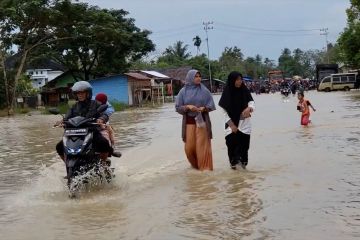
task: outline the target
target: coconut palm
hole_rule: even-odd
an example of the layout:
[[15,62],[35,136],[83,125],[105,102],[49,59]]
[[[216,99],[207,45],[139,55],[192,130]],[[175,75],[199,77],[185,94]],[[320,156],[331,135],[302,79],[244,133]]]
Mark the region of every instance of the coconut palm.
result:
[[186,60],[190,58],[191,56],[191,55],[188,51],[188,45],[183,43],[182,41],[178,41],[172,46],[167,47],[163,53],[163,56],[158,59],[165,59],[166,61],[173,62],[181,62]]

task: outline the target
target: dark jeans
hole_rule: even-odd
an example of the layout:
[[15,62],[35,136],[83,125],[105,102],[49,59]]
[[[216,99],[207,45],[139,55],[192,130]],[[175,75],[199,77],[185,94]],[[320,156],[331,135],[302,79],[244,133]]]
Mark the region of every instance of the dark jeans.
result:
[[[108,152],[111,153],[113,152],[113,148],[110,145],[107,139],[102,136],[100,132],[96,131],[95,131],[93,135],[93,147],[95,151],[100,153],[104,153]],[[64,147],[62,139],[56,146],[56,150],[60,157],[64,155]]]
[[250,144],[250,135],[243,133],[239,131],[235,133],[232,133],[225,138],[227,147],[228,149],[228,153],[230,164],[233,166],[241,162],[242,163],[246,165],[248,164],[248,152]]

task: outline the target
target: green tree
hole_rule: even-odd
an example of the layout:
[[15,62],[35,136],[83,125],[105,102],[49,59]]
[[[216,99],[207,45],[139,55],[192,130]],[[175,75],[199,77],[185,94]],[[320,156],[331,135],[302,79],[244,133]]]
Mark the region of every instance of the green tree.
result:
[[360,0],[350,0],[351,6],[346,10],[347,16],[347,25],[340,37],[339,36],[338,42],[340,46],[342,54],[346,64],[347,64],[351,67],[360,68]]
[[56,29],[55,33],[58,38],[67,38],[69,40],[47,46],[50,50],[52,58],[56,60],[72,70],[83,72],[85,80],[89,80],[93,76],[103,76],[109,74],[114,74],[126,71],[130,66],[131,62],[138,60],[143,56],[154,49],[154,45],[148,38],[150,32],[146,30],[143,31],[134,25],[134,19],[126,18],[128,13],[123,10],[113,10],[102,9],[96,6],[90,6],[85,3],[73,3],[70,0],[58,1],[54,8],[56,12],[55,18],[58,20],[55,25]]
[[[203,77],[207,78],[209,77],[208,64],[208,60],[206,55],[204,54],[202,54],[191,58],[187,61],[187,65],[191,66],[193,68],[198,70],[202,73]],[[213,73],[213,68],[212,71]]]
[[[233,71],[237,71],[244,72],[243,59],[244,56],[240,48],[239,48],[235,46],[233,47],[225,47],[225,48],[220,57],[218,63],[219,70],[218,71],[214,71],[213,75],[217,78],[222,79],[222,80],[227,79],[229,72]],[[217,65],[216,62],[215,65]]]
[[292,55],[291,54],[291,50],[287,48],[283,49],[278,61],[279,62],[279,66],[278,64],[279,69],[283,71],[285,76],[288,77],[292,77],[294,72],[294,64],[295,62]]
[[[8,110],[8,114],[11,115],[15,112],[13,108],[15,102],[17,85],[23,73],[24,67],[31,53],[38,47],[44,44],[59,40],[54,37],[54,30],[51,26],[53,11],[52,13],[51,7],[54,1],[48,0],[2,0],[0,3],[0,56],[3,67],[3,76],[6,94],[6,99]],[[15,71],[14,77],[10,80],[6,74],[7,70],[4,65],[5,60],[5,56],[9,51],[9,49],[17,49]]]
[[191,56],[190,52],[188,50],[189,46],[181,41],[177,41],[173,46],[168,46],[170,47],[166,48],[161,57],[159,57],[158,62],[165,62],[170,64],[174,66],[182,66],[187,63],[186,62]]

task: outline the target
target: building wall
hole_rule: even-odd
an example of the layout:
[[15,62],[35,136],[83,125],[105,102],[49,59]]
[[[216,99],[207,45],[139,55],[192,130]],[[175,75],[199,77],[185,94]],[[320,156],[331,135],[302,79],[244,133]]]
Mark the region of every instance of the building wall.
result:
[[48,78],[47,76],[49,82],[57,77],[63,73],[62,71],[49,71],[47,72],[48,76]]
[[93,89],[93,95],[95,96],[96,94],[101,92],[106,94],[108,96],[108,100],[110,101],[114,101],[121,102],[127,104],[131,104],[131,102],[129,102],[128,80],[126,76],[119,75],[97,79],[91,80],[88,82],[92,85]]
[[63,73],[62,71],[52,71],[48,69],[28,69],[27,71],[26,69],[26,74],[29,75],[31,80],[32,80],[32,86],[37,89],[39,89],[52,80]]

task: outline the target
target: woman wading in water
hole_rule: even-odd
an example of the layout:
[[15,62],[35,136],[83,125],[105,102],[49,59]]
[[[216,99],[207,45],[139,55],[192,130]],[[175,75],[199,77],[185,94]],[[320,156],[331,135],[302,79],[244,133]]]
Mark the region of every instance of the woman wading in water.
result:
[[185,153],[192,167],[199,170],[213,170],[212,154],[211,145],[212,133],[209,112],[215,110],[215,105],[211,93],[201,82],[201,75],[199,71],[195,70],[190,70],[187,74],[185,81],[185,86],[180,91],[176,100],[176,111],[183,116],[182,123],[182,138],[185,143]]
[[244,83],[241,73],[234,71],[229,74],[227,84],[223,92],[218,106],[223,107],[225,119],[225,138],[228,151],[228,155],[230,163],[232,169],[236,169],[236,164],[241,164],[241,167],[245,169],[248,163],[248,152],[250,143],[251,125],[250,118],[251,120],[251,113],[254,111],[255,107],[254,101],[249,90]]

